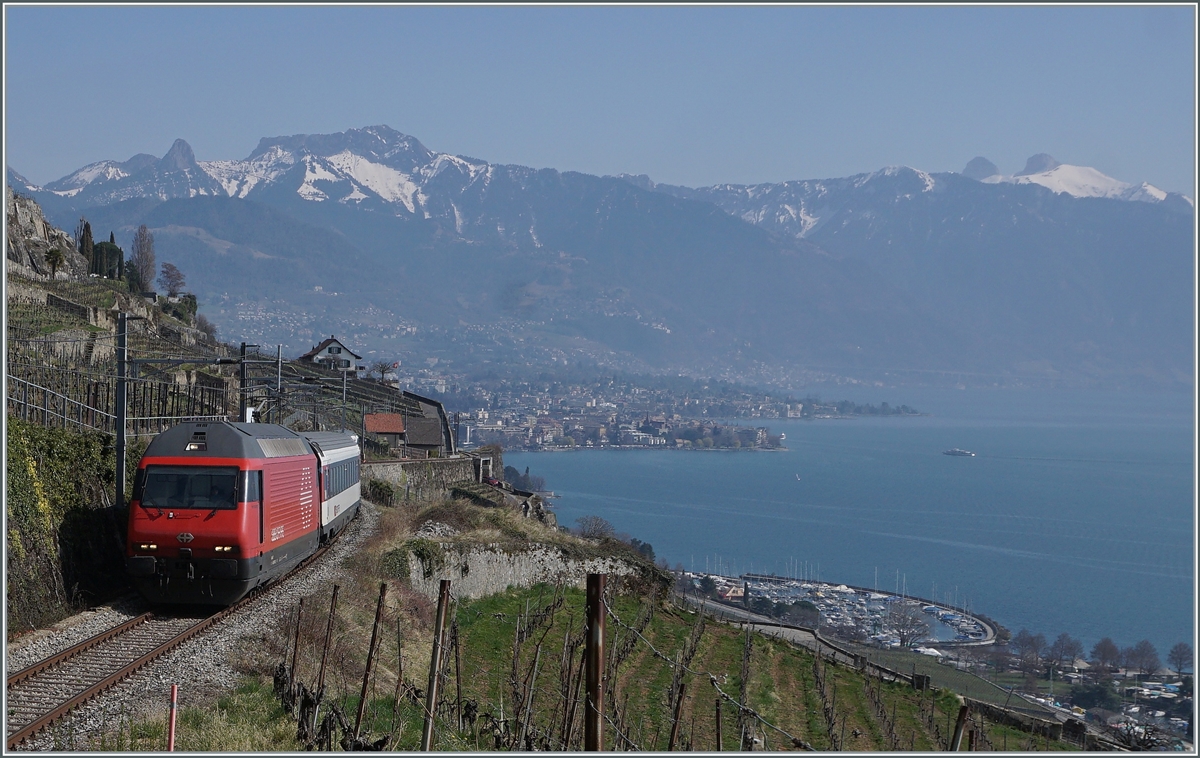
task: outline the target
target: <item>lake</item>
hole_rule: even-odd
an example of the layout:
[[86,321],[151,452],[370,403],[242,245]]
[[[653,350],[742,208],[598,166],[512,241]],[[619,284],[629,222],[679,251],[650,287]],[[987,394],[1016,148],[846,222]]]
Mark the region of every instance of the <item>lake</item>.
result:
[[[1052,641],[1062,631],[1081,639],[1087,649],[1107,635],[1123,648],[1148,638],[1163,657],[1175,642],[1192,641],[1195,585],[1194,411],[1191,395],[1003,390],[851,389],[823,389],[822,399],[911,405],[929,416],[806,421],[736,420],[786,434],[787,451],[586,450],[538,453],[506,452],[504,463],[543,477],[553,492],[560,525],[592,513],[608,520],[620,531],[651,543],[658,557],[687,568],[736,574],[751,570],[805,576],[968,605],[1016,632],[1023,627]],[[977,457],[943,456],[950,447],[972,450]]]

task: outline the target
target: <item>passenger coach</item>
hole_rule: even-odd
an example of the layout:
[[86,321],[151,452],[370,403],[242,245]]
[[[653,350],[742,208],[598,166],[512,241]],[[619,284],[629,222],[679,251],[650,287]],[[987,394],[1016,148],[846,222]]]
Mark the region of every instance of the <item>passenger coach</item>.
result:
[[230,604],[287,572],[337,533],[354,517],[360,504],[359,443],[356,435],[326,432],[298,433],[279,425],[223,422],[193,422],[176,426],[156,436],[140,461],[129,511],[127,570],[138,591],[153,602]]

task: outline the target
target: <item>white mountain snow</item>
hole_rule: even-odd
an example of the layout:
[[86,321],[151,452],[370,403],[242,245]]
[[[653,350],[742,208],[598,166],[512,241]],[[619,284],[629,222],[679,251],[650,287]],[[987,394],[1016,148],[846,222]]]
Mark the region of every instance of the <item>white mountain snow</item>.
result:
[[1039,184],[1057,193],[1064,193],[1076,197],[1096,197],[1145,202],[1160,202],[1166,199],[1168,193],[1147,183],[1130,184],[1105,175],[1095,168],[1065,164],[1059,164],[1050,169],[1034,173],[1008,176],[998,174],[980,180],[985,183]]
[[[462,202],[485,193],[497,168],[521,182],[535,171],[518,167],[497,167],[481,161],[428,150],[417,140],[383,125],[325,135],[296,135],[263,139],[257,149],[245,160],[196,161],[188,144],[179,139],[162,159],[142,153],[122,163],[108,160],[89,164],[43,189],[82,205],[101,205],[135,197],[188,197],[214,194],[244,199],[286,180],[285,191],[294,191],[304,201],[327,201],[392,210],[395,214],[452,220],[459,231],[463,228]],[[946,180],[914,168],[895,166],[846,178],[753,185],[720,185],[699,189],[655,185],[648,177],[621,177],[640,187],[713,202],[743,220],[797,237],[813,234],[856,192],[888,195],[899,201],[949,189]],[[1088,167],[1062,164],[1047,154],[1032,156],[1019,174],[981,176],[996,166],[983,158],[975,158],[963,174],[987,184],[1036,184],[1073,197],[1104,198],[1151,203],[1193,201],[1145,183],[1131,185]]]
[[243,198],[253,189],[260,184],[269,183],[283,174],[295,164],[296,156],[280,147],[276,146],[245,160],[198,161],[197,165],[206,173],[218,181],[229,196]]
[[117,161],[105,160],[88,165],[57,181],[52,185],[61,189],[50,190],[60,196],[69,197],[78,193],[93,183],[116,181],[124,178],[129,175],[122,169]]

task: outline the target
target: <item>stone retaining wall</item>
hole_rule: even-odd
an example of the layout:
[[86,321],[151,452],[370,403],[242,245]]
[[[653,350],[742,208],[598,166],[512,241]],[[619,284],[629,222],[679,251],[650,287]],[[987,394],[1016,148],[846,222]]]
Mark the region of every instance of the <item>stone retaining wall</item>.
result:
[[363,465],[363,477],[379,479],[391,483],[397,490],[397,502],[414,502],[441,499],[449,496],[450,485],[466,481],[474,481],[476,477],[472,457],[458,457],[404,461],[367,463]]
[[972,711],[981,714],[990,721],[1006,725],[1041,736],[1046,736],[1053,740],[1061,739],[1063,735],[1063,724],[1057,721],[1040,718],[1008,708],[1003,707],[970,698],[964,698]]
[[511,587],[528,587],[542,582],[557,583],[561,582],[582,587],[588,573],[604,573],[610,576],[627,576],[637,573],[636,567],[618,559],[574,559],[566,557],[559,548],[543,545],[519,552],[507,552],[497,545],[475,546],[462,550],[453,543],[437,543],[442,551],[440,559],[430,560],[436,565],[426,566],[415,553],[408,552],[409,576],[413,589],[432,599],[438,597],[440,580],[452,580],[451,591],[458,598],[476,598],[502,592]]

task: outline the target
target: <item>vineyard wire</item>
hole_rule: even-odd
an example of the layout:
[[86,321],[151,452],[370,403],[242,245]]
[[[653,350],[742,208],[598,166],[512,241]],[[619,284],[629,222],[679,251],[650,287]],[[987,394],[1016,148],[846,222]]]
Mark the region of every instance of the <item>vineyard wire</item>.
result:
[[672,667],[679,667],[684,671],[699,677],[706,677],[722,699],[733,704],[742,712],[753,717],[767,727],[779,733],[785,737],[795,746],[809,750],[813,749],[808,743],[795,737],[785,730],[769,722],[754,709],[741,703],[735,698],[722,690],[718,683],[718,677],[710,672],[700,672],[677,663],[657,649],[648,639],[635,629],[622,621],[608,604],[606,600],[602,600],[606,611],[618,625],[632,633],[649,647],[654,656],[662,660]]
[[620,738],[624,740],[628,745],[632,746],[633,751],[640,751],[640,746],[622,732],[620,728],[614,723],[608,715],[601,713],[602,716],[614,730]]

